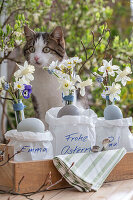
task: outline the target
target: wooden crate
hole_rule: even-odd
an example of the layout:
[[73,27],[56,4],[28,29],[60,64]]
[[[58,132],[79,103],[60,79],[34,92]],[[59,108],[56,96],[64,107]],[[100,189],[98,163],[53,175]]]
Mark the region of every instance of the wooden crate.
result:
[[[60,179],[61,177],[60,173],[57,170],[54,166],[52,160],[46,160],[44,161],[34,161],[20,162],[10,161],[5,165],[1,167],[0,168],[0,189],[4,189],[7,190],[12,189],[14,192],[23,193],[35,192],[44,182],[44,181],[51,170],[52,182],[54,183]],[[132,153],[127,153],[119,163],[115,167],[107,178],[105,182],[118,181],[120,180],[131,179],[133,178],[133,153],[131,152]],[[63,179],[61,182],[49,189],[58,189],[70,187],[70,185]],[[0,163],[1,164],[6,161],[7,157],[12,155],[13,153],[13,148],[9,146],[6,150],[6,155],[4,161]],[[19,189],[18,187],[19,183],[23,176],[24,176],[24,178],[21,183]],[[4,149],[5,145],[0,145],[0,150]]]

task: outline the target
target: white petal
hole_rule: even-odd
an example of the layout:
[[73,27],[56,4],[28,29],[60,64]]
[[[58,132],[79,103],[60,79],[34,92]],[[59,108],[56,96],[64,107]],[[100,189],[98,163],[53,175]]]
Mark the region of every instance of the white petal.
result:
[[114,71],[112,72],[108,72],[110,75],[114,77],[115,76],[115,72]]
[[109,66],[112,66],[113,57],[109,62]]
[[115,77],[115,82],[117,82],[121,81],[121,78],[118,74],[116,78]]
[[107,75],[106,70],[103,75],[103,77],[106,77]]
[[121,90],[118,90],[117,93],[120,94],[121,92]]
[[102,72],[106,71],[104,69],[104,66],[100,66],[102,67],[98,68],[98,71]]
[[81,88],[80,91],[81,96],[84,96],[85,94],[85,88]]
[[103,64],[104,66],[108,66],[109,64],[109,62],[105,60],[103,60]]
[[110,94],[109,97],[110,101],[113,102],[114,98],[114,94]]
[[112,69],[116,70],[120,68],[118,67],[120,66],[114,65],[113,64]]
[[115,97],[119,102],[120,100],[120,96],[116,94]]
[[76,75],[75,79],[80,82],[81,82],[81,79],[79,75]]
[[131,81],[131,78],[130,78],[126,76],[125,78],[127,81]]
[[28,66],[28,62],[26,60],[24,63],[24,67],[27,68]]
[[127,82],[125,79],[121,79],[123,80],[121,82],[123,86],[125,86]]

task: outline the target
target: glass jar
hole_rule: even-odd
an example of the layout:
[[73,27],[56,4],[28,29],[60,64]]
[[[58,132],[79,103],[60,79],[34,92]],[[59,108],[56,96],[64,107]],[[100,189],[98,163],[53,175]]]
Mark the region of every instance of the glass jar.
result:
[[23,104],[21,99],[18,99],[18,103],[14,102],[13,105],[13,109],[15,112],[15,116],[17,126],[24,118],[25,120],[24,112],[24,108],[25,108],[24,104]]

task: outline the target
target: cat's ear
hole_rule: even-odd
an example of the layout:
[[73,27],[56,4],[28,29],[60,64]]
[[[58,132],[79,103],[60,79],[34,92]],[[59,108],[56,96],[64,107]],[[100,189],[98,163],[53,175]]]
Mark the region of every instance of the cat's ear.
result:
[[24,33],[27,41],[33,38],[35,34],[36,33],[32,30],[26,25],[24,27]]
[[61,27],[62,26],[57,26],[50,35],[53,39],[54,38],[65,50],[65,43],[63,31]]

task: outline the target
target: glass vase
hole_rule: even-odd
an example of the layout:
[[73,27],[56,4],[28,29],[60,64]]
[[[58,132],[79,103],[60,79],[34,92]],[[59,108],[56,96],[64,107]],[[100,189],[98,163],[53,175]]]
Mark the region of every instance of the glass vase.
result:
[[77,107],[73,105],[74,95],[72,94],[68,94],[70,95],[64,96],[62,97],[65,103],[65,107],[64,105],[59,111],[57,115],[57,118],[59,118],[66,115],[72,115],[72,116],[76,115],[80,115],[80,113],[78,107]]
[[63,97],[63,99],[65,103],[65,105],[72,105],[74,100],[74,95],[73,94],[69,94],[69,95]]
[[105,120],[111,120],[122,119],[123,117],[123,115],[119,107],[114,104],[114,100],[112,103],[109,99],[109,95],[106,95],[106,108],[104,110],[104,116]]
[[13,109],[15,113],[16,124],[18,125],[24,118],[25,120],[24,112],[24,108],[25,108],[24,104],[23,104],[21,99],[19,99],[17,104],[15,101],[13,104]]

